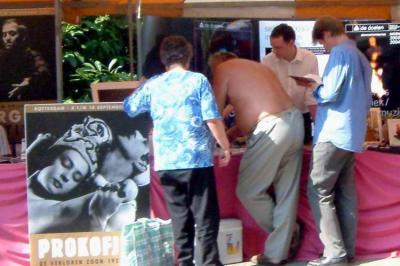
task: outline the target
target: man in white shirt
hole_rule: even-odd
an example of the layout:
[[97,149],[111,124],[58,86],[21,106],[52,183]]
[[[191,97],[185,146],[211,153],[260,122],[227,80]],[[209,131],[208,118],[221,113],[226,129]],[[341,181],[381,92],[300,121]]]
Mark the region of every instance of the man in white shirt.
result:
[[303,86],[298,85],[294,79],[289,76],[303,76],[307,74],[314,74],[318,75],[318,64],[316,56],[308,50],[296,47],[295,42],[296,35],[292,27],[286,24],[280,24],[273,29],[270,36],[270,40],[272,48],[272,52],[266,55],[260,62],[271,68],[274,73],[276,74],[282,85],[291,98],[295,106],[303,113],[305,133],[304,140],[304,144],[310,144],[312,137],[311,129],[312,117],[314,116],[315,112],[316,101],[312,94],[312,91]]

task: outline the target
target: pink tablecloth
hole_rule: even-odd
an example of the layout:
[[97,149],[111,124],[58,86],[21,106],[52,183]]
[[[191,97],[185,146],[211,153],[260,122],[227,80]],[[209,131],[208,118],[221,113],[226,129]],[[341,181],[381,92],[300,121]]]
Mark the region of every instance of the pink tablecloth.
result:
[[0,164],[0,266],[29,265],[29,239],[28,234],[27,211],[26,186],[26,168],[24,163],[19,163],[15,164]]
[[[368,151],[356,156],[356,177],[359,205],[359,220],[357,237],[356,254],[357,258],[381,258],[391,256],[400,256],[400,155]],[[238,200],[235,194],[238,170],[241,155],[235,155],[227,168],[215,168],[217,180],[219,206],[222,218],[239,218],[243,224],[244,257],[247,258],[262,251],[267,234],[259,228]],[[301,192],[298,213],[298,218],[304,223],[304,233],[301,245],[296,259],[303,260],[317,258],[322,251],[322,245],[317,234],[311,212],[308,205],[306,193],[306,186],[309,168],[310,152],[305,152],[301,180]],[[151,195],[153,215],[166,219],[169,215],[166,209],[161,186],[157,174],[152,171],[152,182]]]
[[[388,154],[368,151],[356,157],[356,176],[359,201],[359,225],[357,239],[357,258],[381,258],[391,256],[398,256],[400,252],[400,155]],[[26,189],[25,164],[0,164],[0,266],[29,265],[29,254],[27,220]],[[258,227],[239,202],[235,195],[235,187],[237,180],[238,168],[241,156],[236,154],[228,167],[216,168],[219,203],[222,218],[239,218],[243,221],[244,255],[247,258],[253,254],[262,251],[264,241],[267,235]],[[318,238],[308,205],[305,192],[310,154],[306,152],[304,158],[299,209],[299,218],[304,224],[304,236],[297,259],[308,259],[317,257],[322,248],[321,244]],[[168,213],[165,207],[162,190],[156,173],[152,172],[151,201],[153,215],[163,218],[168,218]]]

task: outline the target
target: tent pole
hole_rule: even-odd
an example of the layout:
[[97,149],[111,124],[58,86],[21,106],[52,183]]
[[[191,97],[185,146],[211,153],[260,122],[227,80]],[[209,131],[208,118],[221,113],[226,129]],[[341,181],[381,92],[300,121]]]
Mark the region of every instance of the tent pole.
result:
[[134,71],[135,71],[134,66],[133,45],[133,31],[134,29],[133,24],[133,20],[132,16],[133,16],[132,0],[128,0],[128,8],[127,12],[128,24],[128,37],[129,45],[128,43],[129,57],[129,69],[131,74],[133,75],[135,74]]
[[142,76],[143,55],[142,46],[142,28],[141,9],[141,0],[136,0],[136,34],[137,54],[137,77],[139,80]]
[[63,86],[62,65],[62,37],[61,22],[62,18],[61,13],[62,8],[61,5],[60,0],[55,0],[54,3],[55,25],[55,33],[56,65],[56,80],[57,96],[57,100],[58,102],[62,102],[63,98]]

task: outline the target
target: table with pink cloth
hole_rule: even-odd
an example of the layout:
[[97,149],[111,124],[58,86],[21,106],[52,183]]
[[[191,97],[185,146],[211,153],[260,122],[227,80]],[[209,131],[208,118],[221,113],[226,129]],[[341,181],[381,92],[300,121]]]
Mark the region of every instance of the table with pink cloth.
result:
[[[356,155],[356,166],[355,171],[359,203],[359,219],[357,237],[356,253],[357,258],[381,258],[400,255],[400,155],[367,151]],[[25,163],[0,164],[0,265],[12,266],[17,265],[29,265],[29,244],[27,213]],[[261,252],[267,234],[261,230],[240,203],[235,194],[235,189],[241,154],[233,155],[232,162],[226,167],[215,167],[217,181],[219,206],[222,218],[239,218],[243,224],[244,257],[248,258],[252,255]],[[298,216],[304,225],[304,233],[297,259],[304,260],[318,257],[322,249],[322,245],[319,240],[308,204],[306,194],[306,186],[311,152],[305,151],[301,181],[301,192],[299,205]],[[152,170],[151,199],[152,215],[165,219],[169,217],[163,197],[163,193],[157,174]]]
[[27,200],[26,187],[26,167],[25,163],[17,163],[13,164],[0,164],[0,266],[29,265],[29,248]]
[[[357,184],[359,207],[359,217],[356,250],[356,258],[380,258],[392,256],[400,256],[400,155],[369,151],[356,155],[355,176]],[[221,218],[236,218],[241,220],[243,225],[243,247],[244,257],[248,258],[255,254],[262,252],[267,233],[260,229],[241,204],[235,194],[238,172],[241,156],[238,154],[233,156],[229,165],[223,168],[217,167],[215,168],[218,197]],[[307,199],[306,188],[311,152],[305,150],[303,160],[303,165],[301,177],[301,189],[298,212],[298,218],[303,224],[303,238],[296,259],[301,260],[306,260],[318,257],[322,250],[322,246],[317,233]],[[151,203],[153,215],[165,219],[169,217],[165,204],[162,190],[157,173],[152,172]]]

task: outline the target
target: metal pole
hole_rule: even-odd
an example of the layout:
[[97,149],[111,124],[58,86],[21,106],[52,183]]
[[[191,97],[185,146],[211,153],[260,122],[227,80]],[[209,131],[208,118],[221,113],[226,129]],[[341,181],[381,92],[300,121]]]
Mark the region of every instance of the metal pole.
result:
[[141,0],[136,0],[136,33],[137,53],[137,76],[139,80],[142,76],[143,55],[142,48],[142,28],[141,9]]
[[57,102],[61,102],[63,98],[63,85],[62,58],[62,32],[61,28],[62,12],[62,7],[60,1],[61,0],[56,0],[54,5],[55,21],[55,35],[56,63],[56,76],[57,98]]
[[128,24],[128,38],[129,44],[128,43],[129,56],[129,66],[130,72],[133,76],[135,74],[134,71],[134,66],[133,47],[133,29],[134,31],[133,22],[133,17],[132,19],[133,13],[133,9],[132,0],[128,0],[128,8],[127,12]]

